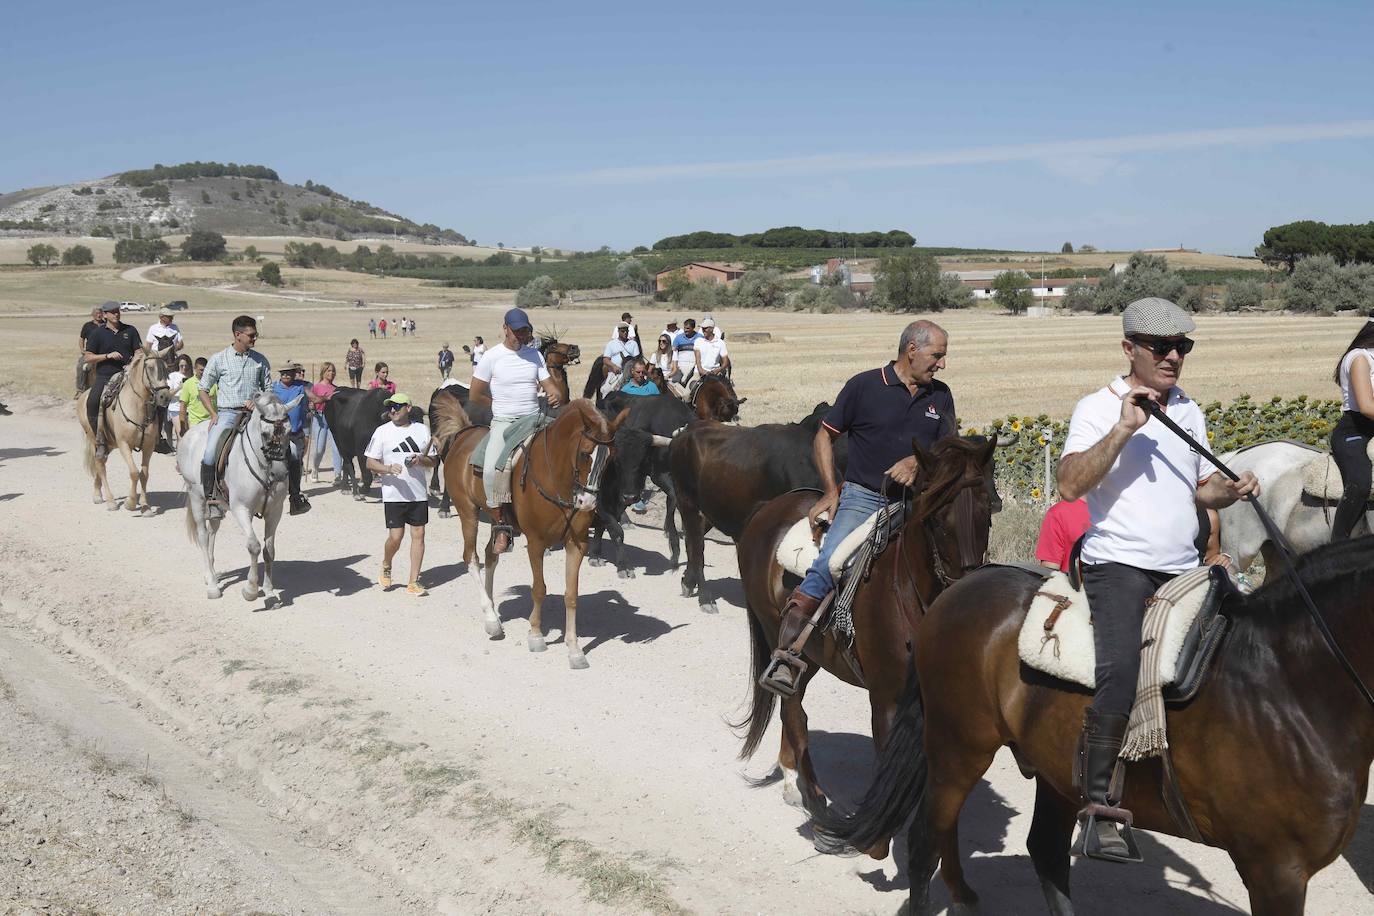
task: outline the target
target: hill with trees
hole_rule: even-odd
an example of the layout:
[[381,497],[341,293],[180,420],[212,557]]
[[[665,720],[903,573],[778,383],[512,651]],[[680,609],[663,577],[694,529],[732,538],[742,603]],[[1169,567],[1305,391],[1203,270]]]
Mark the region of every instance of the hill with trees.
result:
[[169,233],[212,232],[224,235],[296,235],[345,241],[360,236],[429,241],[438,244],[469,244],[467,237],[455,230],[416,222],[308,179],[302,186],[285,182],[268,166],[200,161],[125,171],[102,179],[0,194],[0,234],[85,235],[138,239]]
[[688,249],[769,248],[850,249],[911,248],[917,243],[915,237],[902,230],[851,232],[832,230],[806,229],[794,225],[741,235],[703,230],[661,239],[652,245],[654,251],[670,251]]

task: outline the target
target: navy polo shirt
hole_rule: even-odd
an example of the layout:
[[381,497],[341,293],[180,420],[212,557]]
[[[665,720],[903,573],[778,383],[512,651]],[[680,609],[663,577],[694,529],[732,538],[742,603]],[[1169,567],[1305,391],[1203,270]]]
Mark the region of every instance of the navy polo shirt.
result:
[[113,352],[121,353],[125,359],[121,362],[113,361],[103,361],[96,363],[96,371],[98,375],[108,377],[125,368],[134,355],[141,347],[142,341],[137,330],[131,326],[120,323],[117,330],[113,331],[103,325],[95,330],[87,340],[87,349],[89,353],[101,355]]
[[850,443],[845,480],[876,492],[880,490],[884,474],[896,463],[911,456],[913,438],[927,449],[945,435],[956,432],[954,400],[950,388],[938,379],[920,387],[913,396],[894,370],[894,362],[885,366],[857,374],[847,382],[822,423],[835,434],[848,433]]

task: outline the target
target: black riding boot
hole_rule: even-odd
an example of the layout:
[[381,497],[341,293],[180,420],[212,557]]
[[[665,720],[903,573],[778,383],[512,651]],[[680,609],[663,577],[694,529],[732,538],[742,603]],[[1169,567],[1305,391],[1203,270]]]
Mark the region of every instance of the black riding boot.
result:
[[1084,800],[1084,808],[1079,812],[1080,832],[1072,850],[1073,854],[1122,863],[1142,861],[1131,831],[1131,812],[1119,806],[1122,786],[1113,787],[1112,782],[1127,726],[1129,716],[1099,714],[1087,709],[1078,748],[1077,772],[1078,784]]
[[290,497],[290,503],[289,514],[293,516],[300,515],[310,511],[311,505],[301,492],[302,462],[294,457],[294,449],[288,449],[287,465],[288,471],[288,485]]
[[207,517],[222,517],[224,503],[215,498],[215,491],[217,480],[217,468],[212,465],[201,464],[200,468],[201,476],[201,483],[206,503]]
[[780,626],[777,647],[772,654],[772,660],[759,680],[759,686],[784,698],[791,697],[795,692],[801,677],[807,669],[807,663],[799,653],[792,651],[791,647],[821,602],[795,588],[785,605]]

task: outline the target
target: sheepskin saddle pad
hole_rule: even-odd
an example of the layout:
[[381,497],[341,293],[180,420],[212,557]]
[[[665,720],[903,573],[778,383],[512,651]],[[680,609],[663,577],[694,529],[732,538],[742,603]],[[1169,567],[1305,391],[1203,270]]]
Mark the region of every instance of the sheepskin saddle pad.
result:
[[[1022,661],[1032,669],[1091,689],[1095,687],[1095,652],[1090,611],[1086,593],[1073,587],[1065,573],[1057,571],[1050,575],[1034,595],[1019,635],[1018,648]],[[1143,645],[1144,658],[1157,657],[1157,683],[1178,685],[1190,672],[1200,679],[1201,671],[1193,672],[1195,656],[1209,628],[1195,627],[1206,604],[1208,624],[1223,596],[1229,590],[1224,581],[1226,573],[1218,567],[1201,567],[1187,572],[1165,584],[1149,604],[1142,633],[1161,632],[1157,646]],[[1165,621],[1156,620],[1160,613],[1169,615]],[[1216,651],[1212,644],[1207,651]]]
[[[785,570],[804,578],[808,570],[819,554],[819,549],[813,540],[808,518],[802,517],[785,534],[775,552],[776,559]],[[887,510],[879,509],[842,540],[831,556],[829,566],[832,575],[838,584],[845,569],[863,545],[872,535],[879,518]]]
[[[1321,454],[1302,467],[1303,490],[1308,495],[1317,499],[1329,502],[1337,502],[1342,498],[1343,482],[1339,469],[1330,454]],[[1367,450],[1374,462],[1374,440],[1371,441]]]

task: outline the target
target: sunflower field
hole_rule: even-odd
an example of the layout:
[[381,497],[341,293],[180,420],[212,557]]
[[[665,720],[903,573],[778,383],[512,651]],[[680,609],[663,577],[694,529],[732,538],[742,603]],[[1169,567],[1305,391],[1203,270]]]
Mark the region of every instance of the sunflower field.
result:
[[[1322,448],[1328,448],[1330,432],[1342,412],[1339,400],[1314,399],[1304,395],[1286,399],[1279,396],[1259,402],[1244,394],[1226,406],[1217,401],[1202,406],[1208,422],[1208,445],[1216,455],[1269,440],[1287,439]],[[1068,421],[1041,416],[1011,416],[995,420],[981,429],[967,429],[968,434],[997,435],[1001,441],[1014,440],[997,451],[995,475],[999,493],[1006,502],[1047,504],[1055,499],[1054,475],[1068,430]]]

